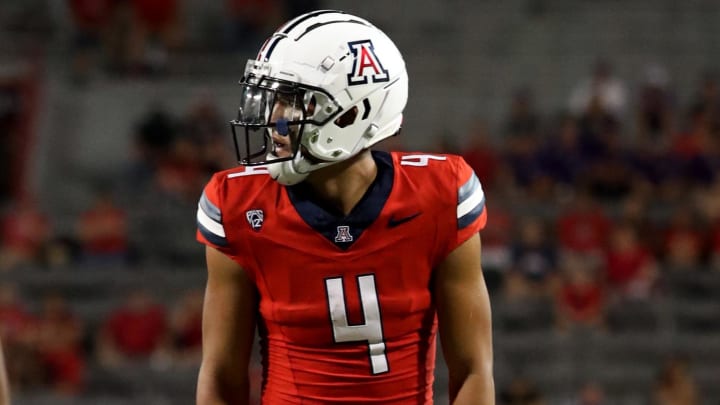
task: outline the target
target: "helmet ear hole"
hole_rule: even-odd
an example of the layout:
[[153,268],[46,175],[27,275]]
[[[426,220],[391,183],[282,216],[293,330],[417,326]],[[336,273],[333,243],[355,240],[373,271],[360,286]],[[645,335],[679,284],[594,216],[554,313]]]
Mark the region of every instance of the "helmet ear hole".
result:
[[344,128],[354,123],[357,117],[358,113],[358,109],[355,105],[354,107],[343,114],[334,121],[335,125],[340,128]]

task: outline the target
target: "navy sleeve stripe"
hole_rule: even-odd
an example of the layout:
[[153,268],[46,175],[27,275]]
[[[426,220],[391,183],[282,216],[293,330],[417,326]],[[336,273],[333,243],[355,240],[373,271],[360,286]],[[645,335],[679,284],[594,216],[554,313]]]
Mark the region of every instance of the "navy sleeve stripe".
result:
[[457,222],[458,229],[463,229],[471,224],[481,215],[484,210],[485,206],[485,197],[473,208],[467,213],[458,219]]
[[218,246],[223,246],[223,247],[228,245],[227,239],[216,234],[209,230],[199,221],[197,222],[198,229],[205,239],[210,242]]

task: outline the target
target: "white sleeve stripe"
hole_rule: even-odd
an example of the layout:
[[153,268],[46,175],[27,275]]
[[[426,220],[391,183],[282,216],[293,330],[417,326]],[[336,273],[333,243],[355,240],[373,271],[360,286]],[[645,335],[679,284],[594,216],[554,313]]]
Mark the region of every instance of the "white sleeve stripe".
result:
[[199,203],[199,208],[207,215],[212,219],[217,222],[222,222],[220,210],[209,200],[204,191]]
[[212,219],[200,208],[197,212],[197,221],[205,228],[217,236],[224,238],[226,237],[223,225],[217,222]]
[[473,193],[461,203],[457,207],[457,218],[460,218],[471,211],[484,201],[484,193],[481,187],[477,187]]

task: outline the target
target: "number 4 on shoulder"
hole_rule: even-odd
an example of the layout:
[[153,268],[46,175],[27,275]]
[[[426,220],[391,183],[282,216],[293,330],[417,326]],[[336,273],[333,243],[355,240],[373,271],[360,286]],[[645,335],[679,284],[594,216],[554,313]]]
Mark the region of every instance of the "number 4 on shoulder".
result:
[[418,166],[416,167],[428,166],[430,160],[443,161],[447,159],[445,156],[441,156],[426,154],[417,154],[413,155],[406,155],[402,156],[400,164],[406,166]]

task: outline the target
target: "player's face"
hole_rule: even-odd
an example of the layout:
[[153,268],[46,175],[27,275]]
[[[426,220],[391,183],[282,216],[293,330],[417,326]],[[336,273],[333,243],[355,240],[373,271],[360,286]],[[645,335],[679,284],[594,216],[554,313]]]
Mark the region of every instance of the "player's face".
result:
[[277,93],[275,99],[270,120],[271,123],[276,124],[273,127],[269,128],[271,135],[273,146],[271,153],[277,157],[282,158],[291,156],[293,152],[293,147],[298,141],[298,135],[300,126],[296,124],[288,124],[288,122],[298,121],[302,119],[303,115],[300,97],[296,94],[289,94]]

